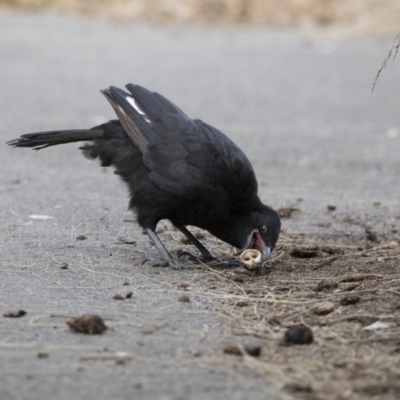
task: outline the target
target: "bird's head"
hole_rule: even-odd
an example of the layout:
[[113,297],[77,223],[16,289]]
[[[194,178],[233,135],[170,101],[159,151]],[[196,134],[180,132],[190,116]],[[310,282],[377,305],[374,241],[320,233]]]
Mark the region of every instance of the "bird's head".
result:
[[281,222],[278,213],[268,206],[263,205],[237,220],[234,229],[230,229],[230,240],[225,240],[240,250],[239,253],[250,257],[249,263],[242,259],[247,264],[258,264],[267,259],[275,246],[279,236],[281,228]]
[[279,236],[281,228],[281,223],[280,218],[277,212],[268,206],[262,206],[264,207],[260,210],[252,212],[250,216],[250,227],[251,231],[247,233],[246,241],[244,245],[241,249],[241,251],[249,249],[259,250],[262,254],[262,260],[266,260],[274,248]]

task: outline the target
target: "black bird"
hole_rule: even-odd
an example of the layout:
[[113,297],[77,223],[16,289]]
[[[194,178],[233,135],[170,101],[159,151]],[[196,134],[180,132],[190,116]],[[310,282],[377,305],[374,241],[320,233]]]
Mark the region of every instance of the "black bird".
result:
[[102,166],[112,166],[129,188],[130,198],[129,208],[136,212],[138,222],[152,240],[167,264],[179,268],[179,261],[169,253],[155,232],[157,224],[161,219],[169,219],[197,248],[201,254],[200,260],[205,262],[216,260],[213,254],[187,229],[187,225],[196,226],[206,230],[223,241],[241,250],[256,249],[262,252],[262,259],[267,259],[276,244],[280,231],[280,218],[274,210],[261,202],[257,194],[258,184],[251,164],[243,152],[227,137],[220,131],[198,119],[192,120],[173,103],[161,95],[134,84],[127,84],[128,93],[113,86],[101,91],[114,109],[118,118],[90,129],[52,131],[26,134],[7,143],[14,147],[31,147],[37,150],[59,144],[81,141],[87,142],[81,148],[85,156],[91,159],[99,159]]

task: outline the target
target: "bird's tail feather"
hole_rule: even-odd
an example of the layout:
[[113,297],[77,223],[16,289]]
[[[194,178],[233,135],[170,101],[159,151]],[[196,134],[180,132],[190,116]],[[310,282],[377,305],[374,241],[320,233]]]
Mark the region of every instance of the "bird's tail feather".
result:
[[33,133],[23,135],[19,138],[10,141],[6,143],[13,147],[30,147],[37,150],[56,145],[74,142],[84,141],[88,141],[96,139],[103,138],[104,134],[103,130],[92,130],[88,129],[84,130],[80,129],[81,130],[73,130],[53,131]]

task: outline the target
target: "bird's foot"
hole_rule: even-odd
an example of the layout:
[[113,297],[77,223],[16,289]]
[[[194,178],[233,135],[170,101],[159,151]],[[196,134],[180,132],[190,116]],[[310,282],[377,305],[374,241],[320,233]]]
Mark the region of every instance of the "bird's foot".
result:
[[146,264],[152,267],[169,267],[178,270],[189,268],[191,269],[196,268],[200,268],[203,266],[214,268],[236,268],[242,266],[240,262],[234,259],[230,260],[220,260],[215,257],[211,256],[197,256],[185,251],[181,251],[177,253],[177,257],[172,257],[168,260],[160,260],[154,261],[149,258],[144,259],[141,264],[143,265]]
[[239,267],[243,264],[236,260],[220,260],[213,256],[195,256],[189,252],[183,251],[178,252],[178,258],[184,258],[194,264],[201,265],[205,265],[209,267],[226,268],[234,268]]
[[180,270],[188,268],[198,268],[199,264],[192,261],[187,258],[182,258],[182,259],[174,257],[170,257],[172,258],[167,261],[168,260],[162,260],[152,261],[151,259],[147,258],[142,261],[141,265],[145,264],[155,268],[160,267],[169,267],[178,270]]

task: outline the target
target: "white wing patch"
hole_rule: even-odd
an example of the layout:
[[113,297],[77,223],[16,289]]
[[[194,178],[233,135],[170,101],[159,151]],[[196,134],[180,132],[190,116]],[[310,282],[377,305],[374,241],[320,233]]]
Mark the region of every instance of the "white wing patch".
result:
[[151,124],[151,122],[148,118],[146,114],[138,105],[133,97],[127,95],[125,98],[129,103],[143,118],[147,123]]

